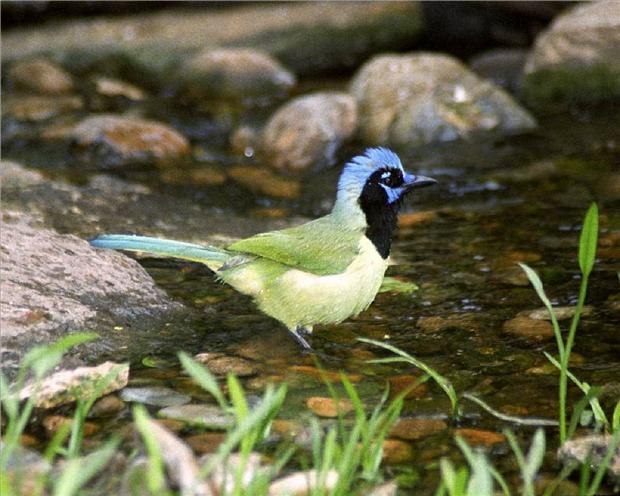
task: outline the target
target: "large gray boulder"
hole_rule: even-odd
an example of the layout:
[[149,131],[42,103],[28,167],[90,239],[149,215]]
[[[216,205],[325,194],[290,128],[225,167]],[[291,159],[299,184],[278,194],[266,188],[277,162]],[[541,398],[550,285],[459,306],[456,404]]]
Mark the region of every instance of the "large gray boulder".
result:
[[570,102],[592,102],[613,99],[620,99],[620,2],[609,0],[578,5],[561,15],[537,39],[527,61],[524,71],[524,96],[529,105],[536,106]]
[[276,169],[294,173],[319,168],[334,164],[335,155],[342,143],[352,138],[357,128],[357,108],[355,100],[347,93],[325,92],[318,92],[293,99],[277,110],[267,123],[262,134],[261,151],[266,161]]
[[362,66],[351,82],[351,92],[357,100],[359,108],[360,136],[367,144],[420,145],[437,141],[448,141],[467,137],[473,133],[490,131],[508,133],[533,128],[536,124],[532,116],[517,104],[513,98],[504,91],[490,82],[478,77],[457,60],[449,56],[429,53],[415,53],[402,55],[390,54],[377,56]]

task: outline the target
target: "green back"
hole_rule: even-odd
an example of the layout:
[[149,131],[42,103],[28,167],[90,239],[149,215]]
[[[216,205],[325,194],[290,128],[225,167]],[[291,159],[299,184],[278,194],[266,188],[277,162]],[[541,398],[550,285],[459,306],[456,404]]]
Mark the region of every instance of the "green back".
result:
[[227,250],[257,255],[304,271],[319,275],[329,275],[343,272],[359,252],[359,243],[362,236],[362,232],[343,229],[328,215],[299,226],[282,230],[258,234],[252,237],[238,241],[228,246]]

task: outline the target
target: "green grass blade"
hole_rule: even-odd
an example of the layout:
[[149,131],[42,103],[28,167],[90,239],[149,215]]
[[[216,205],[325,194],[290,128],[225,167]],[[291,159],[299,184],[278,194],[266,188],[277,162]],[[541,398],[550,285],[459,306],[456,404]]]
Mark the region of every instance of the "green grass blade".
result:
[[146,483],[151,494],[155,495],[160,494],[164,491],[165,485],[165,472],[163,458],[157,440],[150,430],[148,413],[142,405],[136,405],[133,409],[133,414],[135,425],[143,440],[148,459],[148,467],[146,475]]
[[615,406],[612,416],[612,431],[620,430],[620,401],[619,399]]
[[194,360],[184,352],[180,352],[178,355],[180,362],[185,370],[198,384],[215,398],[221,408],[228,411],[230,408],[216,378],[203,366]]
[[580,269],[584,277],[588,277],[592,270],[595,260],[598,236],[598,208],[596,203],[592,203],[585,217],[580,237],[579,248],[579,263]]

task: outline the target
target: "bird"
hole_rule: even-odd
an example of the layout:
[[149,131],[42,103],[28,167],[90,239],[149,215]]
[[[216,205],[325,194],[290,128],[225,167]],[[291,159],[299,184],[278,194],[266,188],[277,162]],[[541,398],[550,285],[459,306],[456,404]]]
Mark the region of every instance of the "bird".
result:
[[303,349],[312,350],[306,338],[316,325],[337,324],[366,310],[373,301],[382,283],[388,264],[392,240],[403,200],[415,189],[436,184],[435,179],[406,172],[397,154],[386,148],[369,148],[346,163],[339,177],[335,203],[330,213],[298,226],[262,233],[236,241],[224,248],[135,235],[101,234],[89,242],[95,247],[154,254],[202,263],[212,270],[218,280],[227,284],[239,292],[252,298],[260,310],[285,325]]

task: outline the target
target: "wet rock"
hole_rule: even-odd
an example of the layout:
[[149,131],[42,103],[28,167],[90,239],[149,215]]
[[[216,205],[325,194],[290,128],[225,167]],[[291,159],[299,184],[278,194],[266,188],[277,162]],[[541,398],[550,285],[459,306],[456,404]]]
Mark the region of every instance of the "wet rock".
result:
[[308,365],[296,365],[289,367],[289,370],[298,374],[302,374],[308,376],[324,381],[335,382],[341,382],[342,378],[341,374],[345,375],[349,381],[356,383],[362,380],[363,376],[359,374],[349,374],[342,371],[332,371],[323,369]]
[[480,331],[481,327],[479,316],[473,313],[459,313],[443,316],[436,316],[420,317],[417,321],[415,325],[424,331],[430,333],[439,332],[451,329],[462,329],[474,332]]
[[119,166],[129,163],[157,160],[161,161],[189,154],[190,148],[187,139],[176,131],[162,123],[130,117],[110,115],[89,116],[76,125],[70,134],[70,138],[76,146],[78,151],[89,157],[101,167]]
[[[215,489],[215,494],[231,494],[237,485],[237,473],[243,464],[241,479],[238,483],[245,489],[253,479],[264,474],[268,467],[263,466],[261,462],[261,454],[252,452],[248,455],[246,461],[238,454],[234,453],[227,457],[221,465],[217,465],[209,477],[209,487]],[[204,466],[209,460],[212,455],[205,455],[199,459],[200,465]]]
[[315,414],[320,417],[333,418],[337,417],[340,415],[344,415],[353,410],[353,406],[350,400],[344,398],[337,400],[327,397],[311,397],[306,400],[306,406]]
[[[583,464],[590,455],[590,462],[594,470],[600,465],[603,458],[609,450],[612,440],[612,435],[606,435],[594,435],[568,440],[561,446],[558,452],[558,457],[563,464],[567,464],[577,462]],[[616,447],[615,453],[612,457],[606,472],[609,479],[616,484],[620,483],[620,447]]]
[[17,89],[40,94],[56,95],[70,92],[75,88],[71,76],[63,68],[52,62],[45,59],[38,58],[35,59],[16,62],[11,67],[8,73],[8,78],[11,84]]
[[31,397],[35,398],[35,406],[39,408],[53,408],[60,405],[73,402],[79,398],[84,399],[90,398],[94,393],[100,381],[105,378],[106,385],[100,393],[101,396],[125,387],[128,381],[129,365],[110,362],[106,362],[98,366],[92,367],[80,367],[76,369],[57,372],[47,377],[39,384],[27,384],[19,393],[20,400],[25,400]]
[[233,166],[228,171],[229,177],[233,180],[249,190],[261,193],[270,196],[278,198],[293,199],[299,197],[301,190],[301,183],[293,179],[281,177],[266,169],[253,166]]
[[382,445],[383,454],[382,459],[382,463],[389,465],[394,465],[408,462],[412,460],[413,456],[413,448],[409,443],[395,439],[385,439]]
[[241,5],[225,9],[164,10],[160,12],[69,20],[61,23],[9,31],[3,35],[3,59],[14,60],[41,53],[53,53],[68,69],[107,69],[106,74],[118,70],[118,59],[122,60],[124,72],[133,76],[132,81],[147,80],[156,84],[178,71],[179,62],[205,47],[251,47],[268,53],[298,74],[312,74],[355,67],[375,52],[412,46],[422,32],[423,23],[420,6],[417,2],[375,2],[366,4],[362,10],[356,3],[310,3]]
[[448,56],[428,53],[417,53],[402,55],[383,55],[375,57],[361,67],[351,82],[351,91],[358,103],[360,122],[360,136],[367,144],[420,145],[438,141],[448,141],[467,137],[476,132],[513,132],[535,128],[535,120],[505,92],[491,83],[480,79],[457,60]]
[[99,95],[110,98],[116,98],[121,97],[131,101],[141,101],[146,99],[146,93],[141,88],[121,80],[102,76],[94,79],[95,90]]
[[[182,308],[179,304],[171,302],[137,262],[119,253],[109,250],[96,250],[85,241],[70,235],[61,235],[52,230],[33,227],[35,219],[23,214],[14,214],[4,210],[0,258],[2,263],[0,269],[1,280],[0,323],[3,334],[3,365],[9,368],[34,344],[49,343],[68,333],[78,330],[97,330],[103,337],[102,342],[116,337],[107,334],[118,324],[142,324],[147,316],[154,320]],[[84,345],[82,353],[88,350],[91,360],[99,343]],[[6,187],[2,196],[9,196]],[[73,356],[80,356],[79,350]]]
[[40,184],[45,180],[43,175],[38,171],[33,169],[29,169],[15,162],[4,160],[0,162],[0,178],[3,188],[23,188],[35,185]]
[[415,440],[430,436],[446,430],[448,426],[445,421],[438,419],[414,418],[403,418],[398,420],[390,430],[388,434],[392,437],[395,437],[406,440]]
[[30,121],[34,122],[43,121],[60,115],[70,113],[82,109],[84,105],[83,99],[79,96],[11,96],[3,100],[3,113],[19,121]]
[[242,125],[233,131],[230,138],[230,144],[231,148],[234,152],[247,157],[253,157],[258,146],[259,146],[260,138],[259,131],[250,126]]
[[398,483],[395,481],[389,481],[375,487],[371,491],[367,493],[367,496],[397,496],[398,492]]
[[272,482],[268,490],[268,496],[288,495],[293,496],[304,496],[317,493],[321,494],[328,493],[334,490],[339,480],[339,473],[335,470],[329,470],[325,476],[324,483],[320,485],[319,474],[317,470],[311,470],[303,472],[296,472]]
[[428,392],[428,387],[426,383],[420,382],[420,376],[410,375],[404,374],[406,375],[401,375],[393,376],[388,379],[390,386],[390,397],[395,397],[407,390],[409,390],[404,398],[408,399],[419,398],[425,396]]
[[[548,310],[544,307],[534,310],[529,310],[521,312],[517,315],[523,315],[535,320],[551,320]],[[563,306],[565,307],[553,307],[554,313],[558,321],[568,320],[574,317],[575,311],[575,307]],[[587,317],[591,315],[593,311],[593,307],[590,305],[585,305],[582,310],[581,317]]]
[[524,96],[530,105],[539,107],[561,103],[582,102],[592,102],[620,98],[620,60],[618,56],[620,49],[620,4],[614,1],[606,0],[576,6],[556,18],[548,29],[539,35],[530,54],[525,68],[524,85]]
[[[69,428],[73,425],[74,419],[59,415],[50,415],[43,418],[42,423],[48,438],[52,438],[61,428]],[[99,431],[100,427],[95,423],[87,421],[83,423],[83,435],[87,437],[91,436]]]
[[182,91],[189,98],[193,100],[215,100],[220,99],[240,101],[246,103],[254,101],[286,96],[289,90],[295,83],[295,76],[272,57],[259,51],[251,49],[213,49],[209,48],[199,52],[187,60],[180,69]]
[[219,432],[209,432],[195,435],[185,438],[185,442],[191,447],[193,451],[199,454],[212,453],[216,452],[221,443],[225,440],[226,434]]
[[430,223],[438,218],[438,214],[437,211],[432,210],[430,211],[423,211],[419,212],[407,213],[400,214],[398,220],[398,224],[399,228],[404,229],[409,228],[420,225],[424,225]]
[[326,92],[320,92],[293,99],[277,110],[267,123],[263,131],[261,141],[261,154],[272,167],[290,172],[302,172],[310,169],[315,170],[334,164],[337,152],[341,144],[351,139],[357,129],[357,107],[354,99],[346,93]]
[[205,166],[204,167],[188,169],[174,168],[167,168],[163,170],[160,176],[165,183],[174,184],[200,186],[218,186],[224,184],[227,179],[226,174],[220,169],[216,167]]
[[166,407],[158,412],[158,416],[163,418],[183,421],[188,424],[216,430],[225,430],[233,424],[233,418],[220,408],[214,405],[202,404],[189,404],[185,405]]
[[[37,481],[51,471],[51,464],[36,451],[18,445],[11,453],[4,462],[3,471],[3,488],[5,483],[14,490],[18,494],[24,495],[37,494],[41,493],[40,485]],[[0,440],[0,449],[4,451],[4,441]]]
[[101,398],[94,403],[88,414],[88,418],[98,418],[111,416],[119,412],[125,408],[125,403],[115,395],[108,395]]
[[507,267],[497,269],[493,271],[492,276],[493,279],[503,284],[520,287],[528,287],[530,283],[525,272],[517,265],[512,265]]
[[479,429],[465,428],[454,429],[454,435],[463,437],[471,446],[482,446],[487,448],[491,448],[498,444],[506,443],[506,438],[503,434],[496,432]]
[[218,375],[226,375],[230,373],[239,377],[246,377],[254,375],[258,373],[259,369],[258,365],[248,360],[239,357],[229,356],[219,353],[202,353],[195,356],[194,359],[205,365],[211,373]]
[[525,65],[528,52],[522,48],[496,48],[484,52],[475,56],[470,60],[469,64],[472,70],[481,77],[489,80],[498,86],[512,93],[516,93],[520,88],[523,69]]
[[170,388],[164,387],[127,387],[122,390],[120,394],[121,399],[126,402],[132,402],[163,407],[188,404],[191,400],[191,396],[180,393]]
[[523,316],[518,316],[505,322],[504,323],[502,328],[504,332],[518,337],[525,338],[531,341],[546,341],[552,339],[554,335],[554,332],[551,323],[545,320],[538,320]]
[[179,433],[186,427],[185,423],[179,420],[169,419],[153,419],[154,422],[167,429],[175,433]]

